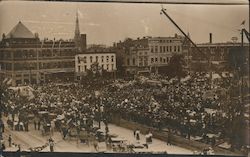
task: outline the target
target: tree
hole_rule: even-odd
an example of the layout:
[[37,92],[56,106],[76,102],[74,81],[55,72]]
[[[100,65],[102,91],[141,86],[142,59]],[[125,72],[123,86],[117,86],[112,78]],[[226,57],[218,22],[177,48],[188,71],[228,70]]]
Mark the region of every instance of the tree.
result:
[[170,79],[171,78],[177,77],[179,80],[187,75],[187,72],[185,70],[186,62],[185,64],[184,56],[180,54],[175,54],[171,57],[168,67],[169,71],[170,69],[168,76],[169,74]]
[[248,56],[248,52],[247,48],[238,47],[234,47],[230,49],[228,55],[228,61],[230,70],[237,72],[239,76],[244,76],[242,75],[247,74],[249,69],[248,64],[249,64],[247,60]]

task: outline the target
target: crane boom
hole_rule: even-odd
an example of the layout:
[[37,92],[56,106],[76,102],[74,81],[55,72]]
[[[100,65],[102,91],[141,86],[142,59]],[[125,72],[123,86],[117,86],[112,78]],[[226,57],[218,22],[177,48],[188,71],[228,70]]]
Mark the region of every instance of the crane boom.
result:
[[243,47],[243,42],[244,44],[243,38],[244,33],[245,35],[249,42],[250,42],[250,33],[248,32],[247,31],[244,27],[241,31],[241,43],[242,45],[241,46]]
[[204,56],[208,61],[209,63],[209,59],[210,60],[208,56],[201,51],[197,46],[189,37],[178,25],[166,12],[165,10],[167,9],[162,8],[161,11],[161,13],[163,13],[175,26],[185,37],[189,40],[196,49],[197,51],[198,49],[198,52]]

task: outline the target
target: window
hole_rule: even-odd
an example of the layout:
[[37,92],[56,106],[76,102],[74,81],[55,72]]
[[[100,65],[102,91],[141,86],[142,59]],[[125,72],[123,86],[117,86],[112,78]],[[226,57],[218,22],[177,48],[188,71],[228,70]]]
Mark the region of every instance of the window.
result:
[[104,65],[103,64],[101,65],[102,69],[104,69]]
[[128,67],[130,64],[130,59],[128,57],[127,62]]
[[84,65],[84,72],[88,71],[87,70],[87,65]]
[[108,63],[109,61],[109,56],[106,56],[106,59]]
[[78,59],[78,64],[80,64],[80,57],[78,57],[78,58],[77,61]]
[[154,58],[151,58],[151,63],[155,62],[154,61]]
[[169,47],[167,45],[167,52],[169,52]]
[[155,62],[158,62],[158,58],[155,58]]
[[176,46],[174,46],[174,52],[176,52]]
[[133,58],[133,65],[135,65],[135,58]]
[[104,62],[104,56],[101,56],[101,62]]
[[98,56],[96,56],[96,62],[98,62]]
[[163,46],[163,51],[164,53],[166,49],[165,48],[167,47]]
[[153,54],[154,50],[153,46],[151,46],[151,47],[151,51]]
[[180,46],[178,46],[178,52],[180,52]]
[[111,70],[114,70],[114,64],[111,64]]
[[168,47],[170,48],[170,52],[172,52],[172,46]]
[[155,53],[159,52],[158,51],[158,46],[155,46]]
[[87,59],[86,56],[84,56],[83,61],[85,63],[87,63]]
[[160,46],[160,54],[162,51],[162,46]]
[[160,57],[160,62],[162,62],[162,57]]
[[107,64],[107,72],[109,69],[109,64]]
[[111,62],[114,62],[114,56],[111,56]]
[[78,72],[80,72],[80,66],[78,66]]
[[94,62],[93,61],[93,57],[91,55],[90,57],[90,63]]

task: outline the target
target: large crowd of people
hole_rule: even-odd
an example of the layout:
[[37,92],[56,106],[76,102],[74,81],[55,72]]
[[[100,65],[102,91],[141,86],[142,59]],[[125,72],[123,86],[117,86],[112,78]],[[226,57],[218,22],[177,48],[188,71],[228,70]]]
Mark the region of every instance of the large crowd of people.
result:
[[41,130],[43,134],[50,132],[61,131],[64,139],[68,136],[79,135],[80,130],[84,130],[89,133],[95,129],[93,125],[94,121],[103,121],[108,129],[108,123],[112,123],[114,119],[121,118],[126,120],[135,122],[155,128],[161,131],[167,128],[174,133],[189,139],[193,137],[202,137],[201,141],[215,145],[219,138],[224,140],[232,138],[232,113],[237,111],[237,109],[224,108],[228,104],[227,97],[225,93],[229,91],[229,86],[233,84],[233,79],[229,76],[221,80],[214,80],[212,83],[207,73],[195,73],[189,76],[185,79],[180,80],[174,79],[168,79],[164,77],[156,77],[146,78],[140,77],[134,80],[129,81],[121,80],[109,80],[84,84],[76,83],[52,83],[32,86],[33,90],[34,98],[21,97],[19,93],[8,89],[8,98],[5,102],[6,107],[5,114],[8,118],[7,123],[11,129],[19,131],[29,131],[29,125],[34,124],[35,129]]

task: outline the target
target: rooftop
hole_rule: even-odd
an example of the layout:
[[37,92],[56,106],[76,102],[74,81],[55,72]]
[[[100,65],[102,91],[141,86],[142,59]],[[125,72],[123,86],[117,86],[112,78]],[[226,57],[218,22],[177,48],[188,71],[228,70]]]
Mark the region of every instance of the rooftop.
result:
[[20,21],[19,21],[17,25],[7,34],[6,38],[27,38],[25,39],[30,38],[36,38],[34,34]]

